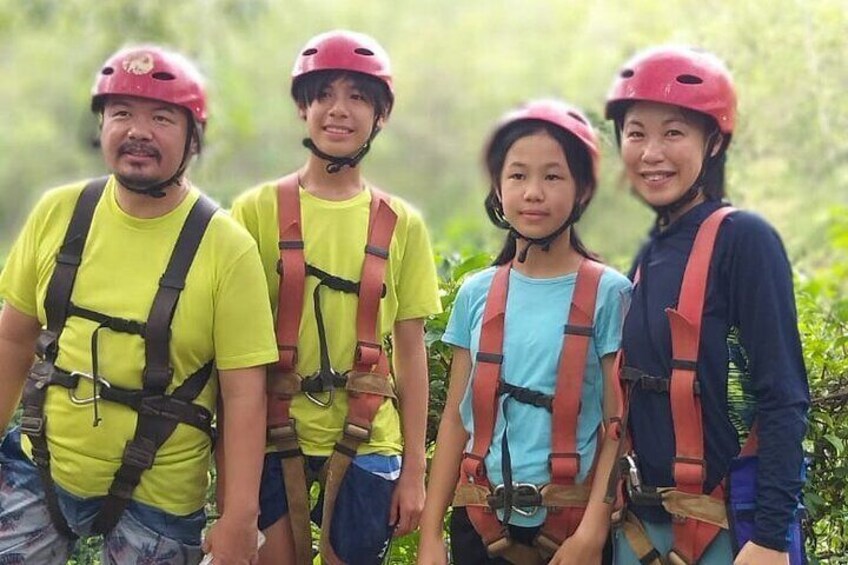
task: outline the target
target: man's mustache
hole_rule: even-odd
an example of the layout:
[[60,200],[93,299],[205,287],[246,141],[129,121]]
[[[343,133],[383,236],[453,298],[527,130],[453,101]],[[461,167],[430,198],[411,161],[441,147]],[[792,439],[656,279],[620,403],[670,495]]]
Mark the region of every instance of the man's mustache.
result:
[[123,143],[119,146],[119,155],[128,154],[152,157],[158,160],[162,157],[160,153],[154,146],[144,142],[130,140]]

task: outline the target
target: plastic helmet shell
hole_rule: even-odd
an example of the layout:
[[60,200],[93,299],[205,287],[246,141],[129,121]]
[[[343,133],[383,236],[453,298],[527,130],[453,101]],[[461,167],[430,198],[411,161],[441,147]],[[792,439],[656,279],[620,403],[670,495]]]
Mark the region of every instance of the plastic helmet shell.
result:
[[715,119],[721,132],[728,135],[733,133],[736,116],[736,94],[731,75],[720,59],[707,52],[688,47],[664,46],[641,52],[629,60],[621,69],[607,96],[605,115],[607,119],[616,119],[617,104],[629,101],[650,101],[674,105],[703,113]]
[[592,161],[592,167],[595,178],[599,177],[600,155],[597,135],[588,119],[578,108],[562,101],[554,99],[541,99],[531,101],[514,110],[509,111],[500,119],[487,144],[485,154],[489,152],[492,143],[502,130],[513,123],[525,120],[537,120],[547,122],[563,129],[577,137],[588,150]]
[[207,120],[207,99],[202,76],[192,63],[181,55],[153,45],[142,45],[119,50],[108,59],[98,73],[92,91],[92,109],[96,111],[102,108],[103,98],[109,95],[124,95],[157,100],[180,106],[188,110],[198,123],[205,124]]
[[394,96],[390,61],[387,53],[377,41],[366,34],[343,30],[334,30],[316,36],[309,40],[301,50],[295,62],[292,72],[292,93],[299,78],[313,72],[328,70],[341,70],[361,73],[376,78],[385,84],[391,97]]

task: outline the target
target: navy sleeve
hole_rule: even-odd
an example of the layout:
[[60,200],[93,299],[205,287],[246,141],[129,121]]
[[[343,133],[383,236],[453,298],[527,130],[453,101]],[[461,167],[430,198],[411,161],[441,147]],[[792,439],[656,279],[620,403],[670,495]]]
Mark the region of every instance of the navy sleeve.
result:
[[751,213],[737,212],[728,221],[727,230],[731,248],[726,265],[729,287],[731,322],[740,329],[742,343],[749,357],[749,368],[757,404],[758,453],[759,457],[758,486],[756,505],[754,543],[780,551],[786,551],[789,525],[792,521],[803,482],[801,472],[804,459],[802,441],[806,432],[809,392],[797,323],[791,268],[779,236],[763,219]]

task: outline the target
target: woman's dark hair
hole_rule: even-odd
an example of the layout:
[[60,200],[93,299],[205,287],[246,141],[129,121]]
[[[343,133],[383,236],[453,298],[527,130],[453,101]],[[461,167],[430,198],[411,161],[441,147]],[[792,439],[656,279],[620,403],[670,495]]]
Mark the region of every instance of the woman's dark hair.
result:
[[[544,120],[519,120],[497,131],[488,146],[484,158],[490,181],[490,190],[484,202],[487,215],[495,226],[504,229],[513,228],[506,219],[499,197],[501,177],[507,153],[514,143],[524,137],[543,132],[555,139],[562,149],[577,189],[574,206],[571,214],[570,245],[584,257],[597,260],[597,255],[587,249],[577,234],[574,226],[594,196],[597,184],[592,160],[588,148],[573,134],[562,128]],[[507,236],[503,246],[492,265],[503,265],[514,259],[517,249],[515,237],[511,231]]]
[[298,106],[305,108],[309,106],[326,88],[339,78],[350,80],[354,86],[374,108],[375,117],[388,117],[392,106],[392,97],[386,84],[378,79],[368,75],[352,71],[342,70],[323,70],[305,74],[298,78],[292,86],[292,94]]
[[[678,107],[685,119],[701,128],[707,141],[707,152],[700,178],[703,193],[707,200],[721,201],[726,197],[725,182],[726,150],[729,144],[731,135],[721,133],[718,124],[715,119],[708,115],[688,108]],[[623,129],[624,119],[628,111],[636,101],[619,102],[614,109],[614,121],[617,146],[621,149],[621,133]],[[720,148],[716,156],[710,156],[714,143],[723,135]]]

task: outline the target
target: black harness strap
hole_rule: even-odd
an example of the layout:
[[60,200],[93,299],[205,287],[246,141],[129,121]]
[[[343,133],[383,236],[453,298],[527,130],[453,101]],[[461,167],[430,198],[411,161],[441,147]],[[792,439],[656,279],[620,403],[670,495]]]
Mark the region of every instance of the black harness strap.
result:
[[144,388],[164,391],[169,385],[172,378],[169,353],[170,327],[180,294],[184,287],[187,274],[209,222],[217,209],[217,205],[202,194],[192,208],[181,230],[167,268],[160,280],[158,291],[154,299],[146,325],[145,343],[146,363],[143,375]]
[[56,258],[56,265],[48,287],[45,299],[45,309],[47,321],[47,329],[53,342],[45,347],[45,352],[51,362],[55,362],[58,351],[58,340],[68,318],[71,298],[77,272],[82,260],[82,255],[95,210],[109,177],[103,177],[89,182],[79,196],[61,247]]
[[51,475],[50,458],[46,434],[46,419],[44,412],[47,391],[58,353],[58,341],[67,320],[71,296],[77,272],[82,260],[82,253],[96,207],[109,177],[103,177],[89,182],[84,188],[77,201],[62,244],[57,255],[54,272],[49,282],[45,300],[47,327],[41,333],[37,341],[36,349],[40,359],[33,367],[27,380],[22,399],[23,411],[21,430],[29,439],[32,445],[32,457],[44,485],[46,505],[54,525],[60,533],[72,540],[77,539],[61,512]]
[[[180,421],[179,414],[189,412],[187,405],[193,398],[180,398],[199,394],[211,374],[211,362],[198,371],[206,377],[190,378],[170,396],[164,394],[172,379],[173,371],[170,365],[170,328],[174,313],[189,270],[209,222],[217,209],[217,205],[202,194],[190,211],[179,235],[167,267],[162,277],[147,320],[145,337],[146,365],[143,374],[143,394],[140,400],[136,429],[133,439],[127,442],[119,468],[92,528],[95,533],[107,533],[112,529],[131,500],[132,494],[139,483],[143,472],[152,467],[158,450],[172,434]],[[208,424],[211,430],[211,414]],[[184,392],[177,393],[184,386]]]
[[511,384],[502,380],[499,382],[498,393],[501,395],[506,395],[521,403],[544,409],[551,413],[553,409],[553,395],[549,395],[536,390]]

